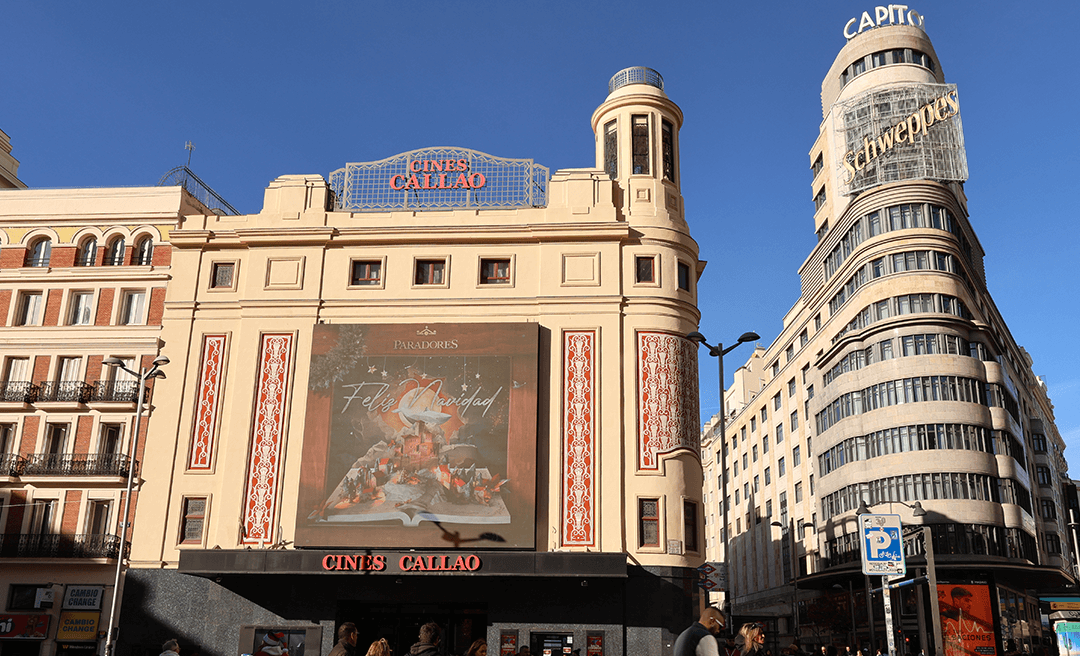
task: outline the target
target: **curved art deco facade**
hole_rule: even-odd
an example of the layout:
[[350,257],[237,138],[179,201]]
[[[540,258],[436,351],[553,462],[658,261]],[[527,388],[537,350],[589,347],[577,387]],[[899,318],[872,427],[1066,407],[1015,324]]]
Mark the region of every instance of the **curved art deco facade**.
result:
[[[784,319],[784,331],[767,349],[759,347],[728,390],[727,445],[719,445],[713,420],[704,434],[705,462],[717,469],[715,453],[725,447],[734,455],[726,487],[717,470],[706,472],[706,504],[712,509],[729,502],[735,614],[776,617],[778,633],[809,638],[812,620],[791,618],[794,587],[804,609],[866,604],[848,597],[848,582],[863,587],[856,511],[863,502],[875,513],[899,513],[904,524],[931,527],[939,580],[981,586],[1002,606],[1028,618],[1035,588],[1060,586],[1069,580],[1063,497],[1067,474],[1052,406],[1025,350],[1016,344],[986,287],[982,250],[968,214],[960,94],[946,81],[932,44],[920,26],[890,25],[857,34],[840,52],[822,84],[823,119],[820,134],[810,153],[818,244],[800,268],[803,295]],[[1038,622],[999,623],[994,628],[999,650],[1011,640],[1027,652],[1040,642]],[[906,628],[913,644],[927,645],[932,636],[925,593],[919,593],[921,634],[913,618]],[[907,544],[909,568],[925,567],[924,546],[916,540]],[[709,560],[724,559],[719,527],[711,522]],[[923,518],[912,515],[915,501],[927,511]],[[862,618],[862,641],[869,639]]]

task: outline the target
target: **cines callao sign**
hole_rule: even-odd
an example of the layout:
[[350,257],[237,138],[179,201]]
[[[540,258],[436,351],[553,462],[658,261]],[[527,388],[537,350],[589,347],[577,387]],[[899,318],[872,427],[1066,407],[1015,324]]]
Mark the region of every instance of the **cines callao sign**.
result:
[[876,159],[894,148],[902,146],[906,142],[913,145],[920,135],[927,136],[929,128],[959,114],[958,92],[954,89],[929,102],[904,119],[884,131],[875,138],[863,137],[863,148],[850,150],[843,155],[842,163],[849,175],[845,183],[852,183],[856,174]]

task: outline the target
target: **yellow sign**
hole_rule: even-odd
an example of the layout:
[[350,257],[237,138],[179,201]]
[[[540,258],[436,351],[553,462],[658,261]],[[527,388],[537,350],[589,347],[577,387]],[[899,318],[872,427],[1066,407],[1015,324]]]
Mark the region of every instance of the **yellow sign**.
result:
[[60,616],[58,629],[56,637],[56,641],[96,641],[100,616],[100,612],[68,611],[63,611]]
[[841,163],[849,174],[848,183],[853,180],[857,171],[861,170],[873,160],[882,155],[895,146],[901,146],[905,140],[913,145],[920,132],[924,135],[928,134],[928,128],[938,122],[942,122],[960,113],[957,92],[954,90],[931,101],[903,120],[874,138],[863,137],[863,148],[846,152]]
[[1051,610],[1080,610],[1080,602],[1050,602]]

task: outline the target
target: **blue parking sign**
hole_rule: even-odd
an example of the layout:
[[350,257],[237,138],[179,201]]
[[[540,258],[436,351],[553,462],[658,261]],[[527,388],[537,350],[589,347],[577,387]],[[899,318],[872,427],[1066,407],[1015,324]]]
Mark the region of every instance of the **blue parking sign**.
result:
[[869,575],[902,576],[906,574],[906,565],[901,534],[902,527],[899,514],[865,514],[858,516],[861,540],[862,564],[863,573]]

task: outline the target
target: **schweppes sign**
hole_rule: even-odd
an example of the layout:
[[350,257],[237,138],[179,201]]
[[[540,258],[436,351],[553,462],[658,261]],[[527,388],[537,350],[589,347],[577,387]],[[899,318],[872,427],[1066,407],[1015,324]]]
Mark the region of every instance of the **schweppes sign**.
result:
[[849,175],[845,183],[850,184],[858,173],[874,160],[895,148],[903,147],[907,144],[915,144],[917,139],[927,136],[931,128],[959,114],[959,104],[957,91],[953,89],[927,103],[908,116],[874,137],[863,137],[863,147],[846,152],[841,160]]

